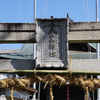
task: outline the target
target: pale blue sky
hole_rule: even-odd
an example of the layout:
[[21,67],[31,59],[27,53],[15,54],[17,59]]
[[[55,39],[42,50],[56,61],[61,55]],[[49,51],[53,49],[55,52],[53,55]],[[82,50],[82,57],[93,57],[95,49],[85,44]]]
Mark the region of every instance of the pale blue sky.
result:
[[[59,18],[66,17],[68,12],[70,17],[73,21],[78,22],[95,21],[96,19],[96,0],[36,0],[37,2],[37,10],[36,14],[37,18],[50,18],[50,16],[54,16],[54,18]],[[34,0],[0,0],[0,23],[33,23],[34,9]],[[13,44],[8,46],[3,44],[1,46],[0,44],[0,49],[10,49],[15,48],[13,49],[21,48],[21,45],[23,44],[17,45]],[[99,4],[100,7],[100,3],[100,0],[99,3]],[[99,8],[99,12],[100,10],[99,6]],[[100,20],[100,17],[99,18]]]

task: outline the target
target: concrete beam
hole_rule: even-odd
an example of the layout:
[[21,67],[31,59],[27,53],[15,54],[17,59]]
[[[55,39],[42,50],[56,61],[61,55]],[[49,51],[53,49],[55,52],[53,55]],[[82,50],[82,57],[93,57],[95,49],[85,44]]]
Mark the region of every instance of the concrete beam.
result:
[[0,23],[0,43],[36,43],[36,39],[35,36],[36,38],[35,33],[36,35],[35,30],[36,28],[34,23]]
[[72,59],[72,70],[83,71],[100,71],[100,59]]
[[[0,70],[33,70],[35,66],[35,60],[21,60],[7,59],[0,59]],[[100,58],[99,60],[97,59],[72,59],[72,70],[83,71],[100,71]]]
[[35,66],[35,61],[33,60],[21,60],[7,59],[0,59],[0,70],[33,70]]
[[68,37],[69,43],[100,43],[100,22],[73,22],[69,24],[69,33]]
[[3,32],[7,31],[5,32],[11,31],[9,32],[14,31],[12,32],[19,31],[35,31],[36,28],[35,25],[36,27],[35,23],[0,23],[0,31],[5,31]]
[[[0,43],[36,43],[36,34],[35,29],[36,31],[36,27],[35,23],[0,23]],[[71,22],[73,23],[69,23],[69,30],[68,39],[69,43],[91,43],[89,42],[93,43],[97,43],[100,42],[100,22]]]
[[[6,70],[13,70],[11,71],[16,70],[33,70],[35,66],[35,60],[16,60],[12,59],[14,60],[8,59],[1,59],[0,62],[0,69],[1,71]],[[100,71],[100,58],[99,60],[97,59],[72,59],[72,70],[83,71],[98,71],[96,72]]]

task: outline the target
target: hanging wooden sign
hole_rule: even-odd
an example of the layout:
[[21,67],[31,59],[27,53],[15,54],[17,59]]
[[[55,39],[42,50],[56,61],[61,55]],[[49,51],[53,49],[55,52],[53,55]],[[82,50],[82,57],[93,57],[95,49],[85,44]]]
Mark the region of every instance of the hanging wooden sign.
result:
[[67,54],[68,48],[67,38],[68,32],[68,18],[64,18],[60,19],[37,19],[36,22],[36,31],[37,35],[36,33],[37,45],[37,53],[36,66],[39,67],[66,67],[68,64],[68,52]]

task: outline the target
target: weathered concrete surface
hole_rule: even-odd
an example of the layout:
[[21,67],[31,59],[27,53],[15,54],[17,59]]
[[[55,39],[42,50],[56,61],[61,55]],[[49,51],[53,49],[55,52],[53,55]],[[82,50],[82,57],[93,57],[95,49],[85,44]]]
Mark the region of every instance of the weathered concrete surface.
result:
[[76,30],[94,30],[92,29],[96,30],[100,30],[100,22],[72,22],[68,24],[70,25],[69,26],[70,30],[69,28],[70,32],[72,29],[73,31]]
[[14,31],[12,32],[19,31],[34,31],[36,29],[35,25],[36,27],[35,23],[0,23],[0,31]]
[[[35,23],[0,23],[0,43],[36,43],[36,27]],[[70,23],[69,24],[69,30],[68,39],[69,43],[91,43],[89,42],[93,43],[97,43],[100,42],[100,22],[72,22]],[[49,20],[51,20],[50,18]]]
[[69,33],[69,37],[68,35],[69,39],[68,37],[69,43],[100,43],[100,31],[72,31],[70,32]]
[[[35,61],[33,60],[17,60],[5,59],[1,59],[0,62],[0,70],[33,70],[35,66]],[[100,71],[100,60],[96,59],[72,59],[72,70],[83,71]]]
[[100,58],[99,60],[97,59],[72,59],[72,70],[83,71],[100,71]]
[[8,59],[0,59],[0,70],[33,70],[35,65],[35,61],[33,60],[16,60],[12,59],[14,60]]
[[75,22],[69,24],[69,30],[68,39],[69,43],[91,43],[89,42],[93,43],[97,43],[100,42],[100,22],[76,22],[74,23]]
[[35,36],[35,32],[0,32],[0,43],[36,43]]
[[0,43],[36,43],[35,35],[36,33],[35,32],[35,28],[36,28],[34,23],[29,24],[31,23],[0,23]]

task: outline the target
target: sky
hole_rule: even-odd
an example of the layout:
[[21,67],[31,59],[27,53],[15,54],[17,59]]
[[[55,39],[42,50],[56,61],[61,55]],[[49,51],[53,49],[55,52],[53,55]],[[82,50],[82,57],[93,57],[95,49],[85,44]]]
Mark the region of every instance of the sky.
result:
[[[96,0],[36,0],[36,17],[39,18],[50,18],[50,16],[54,16],[54,18],[63,18],[67,17],[67,13],[68,13],[70,18],[75,22],[87,22],[96,21]],[[34,0],[0,0],[0,23],[33,23],[34,21]],[[0,49],[20,49],[22,45],[22,44],[0,44]],[[100,0],[99,2],[99,12],[100,10]],[[99,18],[100,20],[100,15]]]

